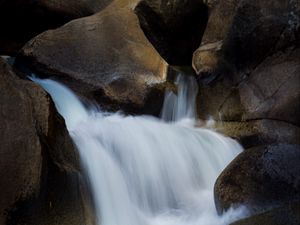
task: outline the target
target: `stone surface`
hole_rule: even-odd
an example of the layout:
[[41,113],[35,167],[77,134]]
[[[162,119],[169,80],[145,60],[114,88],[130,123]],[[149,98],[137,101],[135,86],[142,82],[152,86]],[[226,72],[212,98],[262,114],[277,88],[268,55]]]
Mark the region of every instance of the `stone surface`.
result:
[[207,6],[200,0],[141,0],[135,9],[136,14],[138,15],[141,26],[147,37],[161,55],[169,64],[176,65],[191,65],[193,52],[197,49],[201,42],[201,40],[207,21]]
[[99,11],[111,2],[111,0],[38,0],[28,0],[24,1],[20,0],[2,0],[0,3],[0,25],[1,29],[0,44],[0,54],[16,54],[17,52],[25,43],[38,34],[46,30],[56,28],[73,19],[91,15]]
[[[73,219],[79,222],[70,224],[82,225],[84,219],[80,194],[76,189],[78,189],[78,158],[71,140],[66,130],[64,122],[60,116],[58,116],[47,94],[38,86],[27,80],[21,80],[4,60],[0,58],[0,106],[1,104],[0,113],[0,167],[1,179],[0,188],[1,192],[0,197],[0,224],[6,224],[11,225],[18,224],[28,224],[29,216],[51,215],[51,210],[59,210],[56,205],[50,210],[47,206],[54,205],[48,201],[69,202],[73,204],[69,205],[64,202],[64,212],[68,211],[73,213]],[[68,193],[60,194],[65,189],[69,189]],[[61,224],[62,220],[57,220],[57,224]],[[62,217],[57,216],[57,218],[62,219]]]
[[138,19],[133,10],[136,1],[115,1],[99,13],[92,16],[73,21],[58,29],[45,32],[33,39],[22,49],[21,53],[17,59],[17,63],[27,65],[38,75],[42,75],[56,79],[66,84],[78,94],[86,99],[97,101],[103,107],[108,110],[121,110],[137,113],[158,113],[164,96],[164,84],[167,67],[166,63],[159,55],[147,39],[140,27]]
[[235,139],[239,141],[245,149],[261,145],[267,144],[282,143],[289,144],[300,145],[300,127],[285,122],[273,120],[262,119],[260,120],[255,120],[247,122],[230,122],[218,121],[213,124],[212,128],[219,132]]
[[249,77],[242,82],[239,86],[240,99],[245,111],[244,119],[249,119],[266,118],[289,122],[293,124],[300,125],[300,117],[299,119],[300,111],[300,48],[296,49],[288,50],[284,52],[279,52],[276,54],[266,58],[255,70],[250,73]]
[[[221,71],[225,68],[233,71],[238,70],[252,69],[262,61],[267,56],[279,50],[295,44],[299,44],[300,26],[300,4],[295,0],[284,0],[279,2],[275,0],[265,0],[257,2],[246,0],[220,0],[214,7],[211,12],[206,30],[204,34],[200,48],[194,53],[193,62],[193,67],[198,74],[204,74],[213,71]],[[207,52],[201,51],[205,46],[222,42],[221,48],[217,51],[212,49],[210,54],[214,56],[216,63],[211,65],[209,60],[202,60]]]
[[266,58],[257,68],[247,75],[232,75],[228,74],[220,77],[220,79],[207,85],[202,83],[198,97],[200,118],[206,115],[212,115],[216,120],[235,121],[240,121],[260,119],[271,119],[288,122],[299,126],[300,92],[300,48],[289,49]]
[[287,204],[264,213],[258,214],[241,220],[233,223],[230,225],[288,225],[299,225],[300,223],[300,202],[295,202],[297,203]]
[[269,145],[261,146],[245,150],[235,159],[228,166],[221,174],[217,180],[215,186],[215,202],[219,213],[231,206],[237,206],[241,204],[245,205],[253,213],[257,213],[277,207],[288,202],[299,201],[300,197],[300,145],[277,144],[275,145]]

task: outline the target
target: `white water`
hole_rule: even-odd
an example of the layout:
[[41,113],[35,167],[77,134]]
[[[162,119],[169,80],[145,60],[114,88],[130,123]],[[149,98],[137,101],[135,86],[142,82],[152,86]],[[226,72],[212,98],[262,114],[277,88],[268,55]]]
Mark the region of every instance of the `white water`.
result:
[[165,96],[163,107],[161,115],[161,118],[166,121],[178,121],[184,119],[189,119],[194,120],[196,117],[196,111],[195,104],[196,98],[198,91],[198,87],[195,78],[191,76],[178,75],[174,83],[177,85],[177,95],[171,91],[166,91]]
[[[155,118],[143,116],[135,117],[117,114],[105,115],[98,111],[85,109],[83,105],[69,89],[54,81],[31,78],[36,82],[43,86],[52,97],[59,111],[65,119],[69,131],[78,148],[84,169],[88,174],[95,203],[98,225],[225,225],[238,218],[243,214],[242,210],[231,210],[220,217],[216,214],[213,197],[213,186],[217,177],[227,164],[242,150],[239,144],[232,140],[207,129],[194,128],[188,123],[183,122],[173,123],[167,123]],[[173,116],[167,119],[184,118],[184,112],[176,113],[183,107],[191,107],[190,103],[184,105],[179,100],[187,101],[180,95],[176,104],[165,104],[165,112],[173,112]],[[193,115],[191,110],[184,110],[190,119]],[[179,90],[178,95],[188,92]]]

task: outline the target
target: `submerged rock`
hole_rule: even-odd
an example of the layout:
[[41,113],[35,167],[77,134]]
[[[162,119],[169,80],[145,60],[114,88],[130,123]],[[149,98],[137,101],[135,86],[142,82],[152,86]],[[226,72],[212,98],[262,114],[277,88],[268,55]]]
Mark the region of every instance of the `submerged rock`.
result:
[[38,0],[40,1],[32,0],[28,0],[24,1],[20,0],[4,0],[0,2],[0,25],[1,29],[0,44],[0,54],[16,54],[23,45],[32,38],[45,30],[56,28],[71,20],[82,17],[91,15],[99,11],[111,2],[111,0]]
[[[75,219],[76,217],[79,223],[70,223],[81,225],[84,220],[83,208],[78,185],[79,180],[78,169],[78,158],[71,140],[65,127],[63,119],[56,112],[53,104],[46,93],[38,86],[30,81],[22,80],[16,75],[11,67],[2,59],[0,59],[0,74],[1,78],[0,87],[0,98],[1,110],[0,117],[0,170],[1,175],[0,190],[0,224],[15,224],[26,223],[35,224],[28,222],[34,217],[34,221],[39,221],[37,217],[44,215],[51,215],[50,210],[56,210],[56,206],[63,203],[54,205],[54,201],[67,201],[73,204],[64,204],[65,211],[71,210]],[[66,194],[62,195],[60,194],[64,188],[75,191],[70,191]],[[64,185],[59,184],[59,180],[64,182]],[[64,218],[58,215],[57,218]],[[46,224],[42,222],[37,224]]]
[[227,209],[231,206],[245,205],[249,209],[251,213],[257,213],[272,209],[286,203],[300,200],[300,166],[299,162],[300,158],[300,145],[277,144],[275,145],[270,145],[255,147],[244,151],[234,160],[230,164],[220,175],[215,184],[215,201],[217,209],[219,213]]
[[166,74],[167,64],[159,55],[147,39],[140,27],[138,19],[133,10],[136,1],[115,1],[102,11],[92,16],[73,21],[58,29],[45,32],[30,41],[22,50],[16,61],[20,64],[24,63],[39,75],[52,78],[63,82],[83,98],[91,100],[95,100],[108,110],[122,110],[137,113],[158,113],[162,104],[164,93],[164,83]]

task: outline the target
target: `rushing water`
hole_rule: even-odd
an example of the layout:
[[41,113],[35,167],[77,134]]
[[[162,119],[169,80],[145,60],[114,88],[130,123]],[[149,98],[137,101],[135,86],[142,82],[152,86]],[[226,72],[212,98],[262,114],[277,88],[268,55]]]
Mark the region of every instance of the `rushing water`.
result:
[[220,217],[216,213],[213,197],[213,186],[217,177],[227,164],[242,150],[239,144],[233,140],[222,136],[210,130],[192,127],[191,123],[181,119],[193,118],[195,114],[194,101],[197,92],[193,83],[180,76],[177,80],[178,86],[178,96],[167,92],[162,117],[173,123],[167,123],[162,120],[147,116],[125,116],[118,114],[105,115],[101,111],[86,109],[73,93],[69,89],[54,81],[31,78],[42,86],[52,97],[58,110],[65,119],[69,131],[73,140],[78,148],[83,166],[89,177],[95,205],[98,225],[225,225],[238,218],[242,215],[242,210],[231,210]]

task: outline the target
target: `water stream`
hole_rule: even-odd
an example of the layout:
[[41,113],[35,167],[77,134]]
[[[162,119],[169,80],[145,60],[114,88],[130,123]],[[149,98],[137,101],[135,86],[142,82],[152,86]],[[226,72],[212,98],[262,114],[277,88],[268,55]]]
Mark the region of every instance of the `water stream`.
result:
[[242,149],[238,142],[207,129],[195,128],[191,122],[195,117],[195,110],[194,103],[197,92],[196,86],[190,78],[179,77],[176,81],[178,85],[178,94],[167,93],[161,119],[145,116],[124,116],[119,113],[105,114],[99,110],[91,109],[86,109],[73,92],[66,87],[52,80],[43,80],[32,78],[35,82],[40,84],[52,97],[58,110],[65,120],[70,134],[78,149],[83,167],[88,175],[95,204],[98,225],[225,225],[242,216],[243,209],[230,210],[222,216],[218,216],[215,209],[213,197],[213,186],[217,177],[225,167]]

